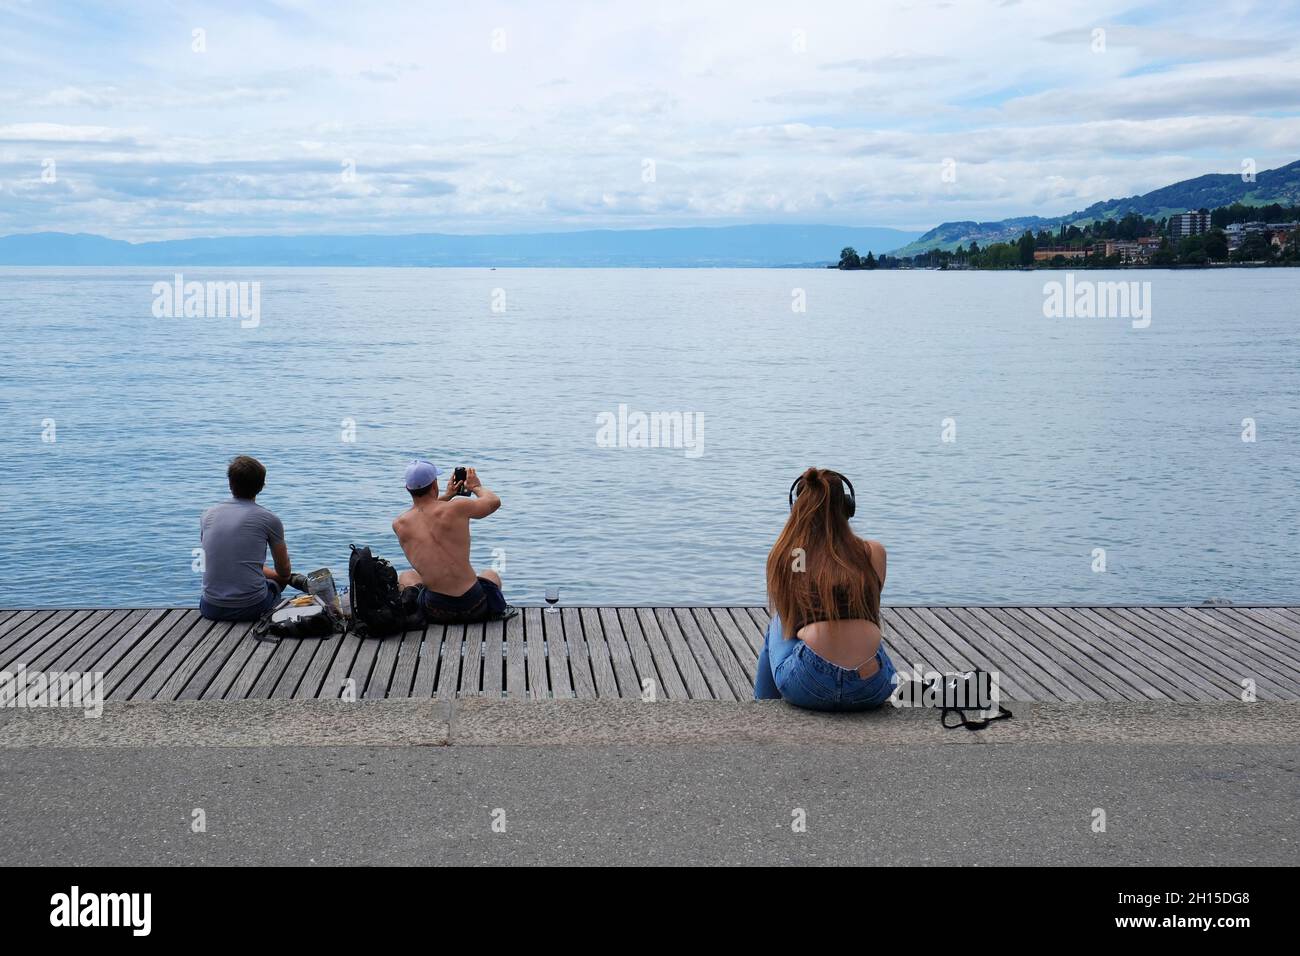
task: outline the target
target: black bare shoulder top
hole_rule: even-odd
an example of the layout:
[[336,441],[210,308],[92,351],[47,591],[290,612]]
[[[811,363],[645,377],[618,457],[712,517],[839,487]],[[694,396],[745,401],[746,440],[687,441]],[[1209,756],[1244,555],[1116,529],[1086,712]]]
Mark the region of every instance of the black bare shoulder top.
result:
[[[855,619],[849,589],[844,586],[837,586],[835,590],[836,612],[835,619]],[[832,617],[824,612],[817,596],[813,594],[813,608],[806,618],[795,621],[789,633],[796,634],[806,625],[819,622],[832,620]],[[868,545],[868,560],[870,560],[870,545]]]

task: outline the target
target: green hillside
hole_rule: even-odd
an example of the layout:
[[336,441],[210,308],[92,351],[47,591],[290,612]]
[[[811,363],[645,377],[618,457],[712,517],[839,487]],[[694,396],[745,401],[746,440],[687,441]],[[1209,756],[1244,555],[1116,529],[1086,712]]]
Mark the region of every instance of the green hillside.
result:
[[1300,205],[1300,160],[1276,169],[1259,172],[1253,182],[1245,182],[1240,174],[1209,174],[1173,184],[1142,195],[1099,202],[1085,209],[1056,218],[1022,217],[991,222],[960,221],[943,223],[909,244],[894,251],[890,255],[905,257],[935,249],[953,250],[974,240],[981,245],[1016,238],[1026,230],[1057,229],[1063,224],[1081,225],[1103,219],[1118,219],[1131,212],[1155,219],[1192,209],[1220,207],[1237,202],[1247,205],[1260,206],[1275,203],[1286,205]]

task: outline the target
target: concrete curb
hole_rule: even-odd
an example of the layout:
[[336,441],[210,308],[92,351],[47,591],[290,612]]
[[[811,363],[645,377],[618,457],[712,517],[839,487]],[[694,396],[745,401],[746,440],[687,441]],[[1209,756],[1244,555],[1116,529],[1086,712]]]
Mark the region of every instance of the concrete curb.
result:
[[643,745],[794,744],[812,742],[823,744],[886,744],[977,745],[983,743],[978,733],[945,731],[940,725],[937,712],[898,711],[851,714],[826,714],[797,709],[778,701],[685,701],[659,702],[580,700],[522,702],[464,699],[455,702],[450,739],[454,746]]
[[0,710],[0,748],[67,747],[470,746],[539,746],[797,744],[892,745],[1109,744],[1300,744],[1300,702],[1180,704],[1158,703],[1009,704],[1016,716],[978,732],[942,729],[936,710],[890,708],[863,714],[822,714],[799,710],[779,702],[665,702],[561,700],[513,701],[466,698],[452,702],[432,700],[365,700],[354,703],[333,700],[162,702],[109,702],[100,718],[87,720],[79,710]]
[[983,731],[943,728],[938,710],[889,708],[858,714],[826,714],[803,711],[778,702],[681,702],[645,704],[634,701],[558,701],[516,702],[465,699],[455,702],[450,737],[453,746],[658,744],[721,745],[734,743],[886,745],[987,745],[1033,743],[1084,744],[1300,744],[1300,702],[1181,704],[1105,703],[1009,703],[1015,717],[995,722]]
[[450,703],[436,700],[363,701],[356,703],[332,700],[249,700],[235,701],[155,702],[105,702],[102,716],[88,719],[77,709],[8,710],[0,720],[0,748],[49,747],[241,747],[296,746],[446,746],[449,740]]

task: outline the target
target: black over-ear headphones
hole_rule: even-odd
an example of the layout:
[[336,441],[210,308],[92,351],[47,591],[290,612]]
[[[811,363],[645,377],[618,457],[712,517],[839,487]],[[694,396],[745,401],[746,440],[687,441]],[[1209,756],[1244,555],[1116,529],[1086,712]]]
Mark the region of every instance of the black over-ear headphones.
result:
[[[834,471],[826,471],[827,477],[838,478],[842,485],[843,494],[842,498],[844,515],[847,520],[853,518],[856,510],[855,492],[852,483],[846,476]],[[790,488],[788,498],[791,509],[803,482],[802,474],[792,484]]]

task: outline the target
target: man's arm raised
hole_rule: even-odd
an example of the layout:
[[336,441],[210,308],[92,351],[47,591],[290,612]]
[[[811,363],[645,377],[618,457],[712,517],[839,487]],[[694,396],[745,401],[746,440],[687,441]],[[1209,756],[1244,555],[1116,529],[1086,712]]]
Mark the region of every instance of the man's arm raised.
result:
[[464,485],[474,496],[473,500],[458,499],[465,502],[461,506],[471,518],[484,518],[498,510],[501,505],[501,500],[495,493],[483,486],[474,468],[468,468]]

